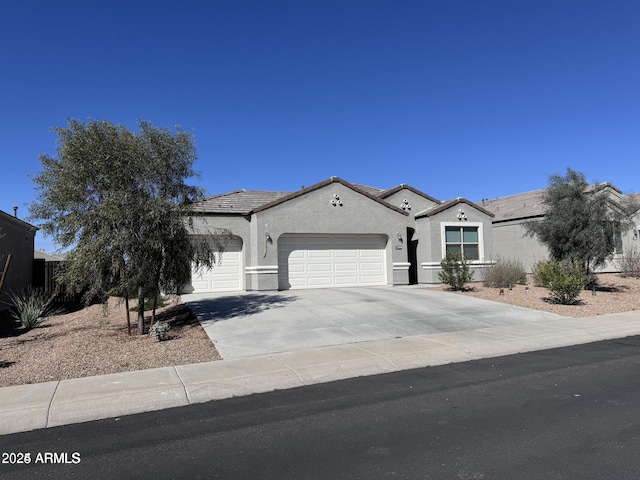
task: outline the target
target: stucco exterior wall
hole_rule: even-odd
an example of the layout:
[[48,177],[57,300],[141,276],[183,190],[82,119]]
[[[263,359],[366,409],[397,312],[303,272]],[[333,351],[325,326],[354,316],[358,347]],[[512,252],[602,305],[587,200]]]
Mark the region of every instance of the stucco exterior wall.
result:
[[[260,267],[262,271],[253,282],[254,289],[278,289],[278,240],[282,234],[381,234],[388,237],[385,253],[386,259],[387,284],[408,284],[407,251],[404,245],[398,238],[398,233],[402,238],[406,237],[406,228],[409,217],[400,212],[395,211],[339,183],[333,183],[267,209],[254,213],[251,227],[252,245],[264,245],[266,240],[266,250],[259,247],[251,259],[251,266]],[[335,199],[336,205],[331,204]]]
[[[526,231],[524,225],[525,221],[537,221],[535,220],[519,220],[510,222],[501,222],[493,225],[494,260],[499,257],[506,258],[514,258],[521,261],[527,273],[532,273],[535,263],[549,259],[549,253],[547,247],[540,243],[535,236],[531,237],[525,235]],[[640,233],[634,235],[634,228],[622,235],[622,254],[613,254],[603,267],[596,271],[603,273],[619,272],[619,259],[626,253],[631,251],[634,247],[640,254]],[[633,220],[636,231],[640,230],[640,216],[636,215]]]
[[0,248],[0,276],[8,255],[12,255],[2,294],[0,296],[0,311],[8,307],[5,302],[9,301],[8,292],[21,290],[30,287],[32,282],[34,250],[34,240],[36,228],[5,213],[0,211]]
[[406,211],[410,213],[412,218],[417,213],[438,204],[408,189],[403,189],[385,198],[385,201],[401,209],[404,204]]
[[513,221],[511,222],[503,222],[493,225],[493,240],[494,244],[493,253],[493,261],[499,258],[514,259],[521,261],[526,271],[531,274],[533,266],[536,262],[549,259],[548,249],[544,246],[534,237],[525,236],[526,232],[523,221]]
[[[460,203],[432,216],[421,216],[416,219],[416,230],[420,239],[418,247],[418,258],[419,262],[418,277],[419,283],[441,283],[437,275],[441,272],[440,262],[444,257],[444,227],[449,225],[472,226],[477,226],[479,235],[480,260],[471,262],[474,275],[474,281],[480,281],[482,277],[482,269],[490,265],[493,255],[494,242],[493,244],[492,217],[466,203]],[[467,220],[461,220],[457,218],[461,208]]]

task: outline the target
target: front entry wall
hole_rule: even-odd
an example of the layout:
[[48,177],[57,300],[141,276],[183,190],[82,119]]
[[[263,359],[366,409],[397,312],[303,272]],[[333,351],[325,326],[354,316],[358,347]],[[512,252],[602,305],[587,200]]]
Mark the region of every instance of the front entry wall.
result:
[[278,242],[278,289],[345,287],[382,285],[386,284],[386,257],[385,253],[387,238],[382,235],[282,235]]

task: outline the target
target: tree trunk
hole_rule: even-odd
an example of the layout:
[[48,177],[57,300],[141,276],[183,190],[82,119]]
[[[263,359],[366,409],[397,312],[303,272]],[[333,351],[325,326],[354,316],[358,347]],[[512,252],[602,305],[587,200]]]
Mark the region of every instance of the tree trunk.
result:
[[160,291],[159,282],[160,284],[161,267],[161,263],[157,271],[155,281],[155,293],[153,303],[151,321],[151,325],[152,327],[155,322],[156,316],[157,302]]
[[151,321],[151,325],[152,327],[155,322],[156,316],[156,312],[158,295],[157,292],[154,296],[153,303]]
[[144,335],[144,290],[143,286],[138,286],[138,317],[137,315],[138,322],[138,327],[137,329],[138,335]]
[[127,321],[128,333],[129,336],[131,336],[131,322],[130,315],[129,302],[129,298],[128,294],[129,293],[125,294],[125,304]]

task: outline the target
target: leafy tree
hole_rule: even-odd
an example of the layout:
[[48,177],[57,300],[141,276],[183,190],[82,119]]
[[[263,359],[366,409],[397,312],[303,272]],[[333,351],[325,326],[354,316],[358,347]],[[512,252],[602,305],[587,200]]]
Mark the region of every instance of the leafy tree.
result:
[[568,261],[580,267],[587,276],[592,269],[602,266],[615,251],[616,239],[631,227],[630,214],[634,206],[617,202],[607,194],[606,190],[589,187],[583,174],[568,168],[565,176],[551,175],[549,185],[544,194],[544,202],[547,207],[545,215],[541,220],[527,223],[525,227],[529,236],[536,236],[549,250],[551,258],[560,261]]
[[[44,233],[52,236],[62,249],[72,248],[63,277],[70,287],[83,291],[86,302],[96,298],[106,300],[110,295],[123,296],[128,303],[129,295],[136,294],[140,306],[144,304],[144,298],[157,294],[160,289],[168,293],[175,292],[189,280],[192,260],[199,266],[213,266],[216,260],[216,252],[224,249],[226,232],[211,232],[208,236],[190,237],[190,204],[202,198],[204,193],[201,189],[185,183],[188,178],[197,177],[192,167],[196,157],[192,136],[178,128],[175,133],[152,126],[149,122],[139,121],[139,132],[133,132],[123,126],[100,120],[90,120],[85,123],[70,118],[66,128],[57,127],[57,158],[41,154],[42,171],[32,178],[37,186],[37,201],[30,206],[31,219],[44,221],[41,226]],[[138,334],[144,334],[144,308],[138,311]]]

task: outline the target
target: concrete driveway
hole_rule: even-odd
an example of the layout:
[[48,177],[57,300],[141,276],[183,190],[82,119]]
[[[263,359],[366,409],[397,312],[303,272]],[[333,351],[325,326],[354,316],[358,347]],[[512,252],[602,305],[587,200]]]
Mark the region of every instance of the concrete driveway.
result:
[[224,359],[232,359],[325,346],[483,328],[563,318],[553,314],[419,287],[369,287],[361,288],[296,290],[277,292],[247,292],[227,294],[191,294],[182,296],[199,318],[205,330]]

